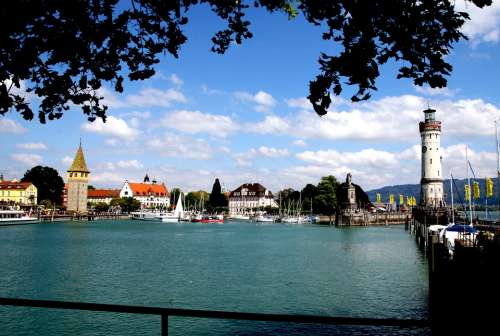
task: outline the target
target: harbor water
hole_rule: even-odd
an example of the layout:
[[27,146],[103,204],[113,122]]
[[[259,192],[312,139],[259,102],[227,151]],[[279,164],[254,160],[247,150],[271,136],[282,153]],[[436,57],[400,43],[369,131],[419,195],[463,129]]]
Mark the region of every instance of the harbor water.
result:
[[[247,222],[226,222],[222,224],[202,224],[192,223],[172,224],[126,220],[110,221],[45,223],[32,225],[0,227],[0,297],[7,297],[88,302],[248,312],[383,318],[428,318],[428,277],[426,260],[415,244],[414,238],[402,226],[349,228],[337,228],[315,225],[258,224]],[[160,321],[158,317],[122,314],[68,311],[0,306],[0,335],[160,335]],[[411,335],[426,334],[423,330],[374,327],[355,327],[181,318],[169,318],[169,335]]]

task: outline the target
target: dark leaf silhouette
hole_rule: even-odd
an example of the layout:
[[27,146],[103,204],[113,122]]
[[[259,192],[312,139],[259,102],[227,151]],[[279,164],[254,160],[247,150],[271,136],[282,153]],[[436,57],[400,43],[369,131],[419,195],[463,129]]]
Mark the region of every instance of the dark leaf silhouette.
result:
[[[301,14],[311,24],[325,27],[322,37],[336,45],[339,51],[337,55],[320,54],[319,73],[310,83],[308,97],[318,115],[325,115],[332,101],[330,94],[339,95],[346,84],[358,88],[351,101],[369,100],[371,91],[376,90],[376,80],[379,76],[379,66],[391,60],[398,61],[401,65],[396,78],[409,78],[417,85],[427,84],[433,87],[444,87],[453,68],[443,58],[450,53],[453,44],[466,37],[458,30],[469,17],[466,13],[455,11],[453,2],[446,0],[412,1],[402,0],[386,1],[382,0],[362,1],[273,0],[235,1],[195,0],[170,1],[160,0],[133,0],[121,2],[118,7],[118,0],[76,0],[70,1],[33,0],[29,1],[7,1],[0,7],[0,115],[14,109],[29,121],[34,117],[29,97],[33,95],[39,97],[38,118],[43,124],[48,120],[60,119],[70,104],[79,105],[90,120],[105,119],[107,107],[102,105],[98,91],[106,82],[118,92],[123,92],[123,76],[127,75],[130,80],[142,80],[152,77],[162,55],[168,54],[178,58],[182,45],[188,40],[182,31],[189,22],[189,9],[197,5],[205,5],[227,24],[212,37],[212,52],[224,54],[232,43],[239,44],[252,37],[249,21],[245,19],[245,13],[251,5],[273,13],[282,12],[292,19]],[[492,0],[468,0],[480,8],[491,5]]]

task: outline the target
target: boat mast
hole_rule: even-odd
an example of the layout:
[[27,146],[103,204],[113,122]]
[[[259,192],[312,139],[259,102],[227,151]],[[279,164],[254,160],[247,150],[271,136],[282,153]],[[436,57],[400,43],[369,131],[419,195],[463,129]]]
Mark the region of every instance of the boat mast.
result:
[[450,177],[451,175],[450,184],[451,202],[451,212],[452,222],[454,225],[454,207],[453,184],[453,176],[450,170]]
[[494,121],[495,127],[496,146],[497,164],[497,202],[499,202],[500,200],[500,194],[499,196],[500,188],[500,163],[499,144],[498,131],[498,127],[497,123],[499,119],[498,119]]
[[473,197],[472,193],[470,181],[469,172],[468,150],[468,146],[466,144],[466,167],[467,177],[467,181],[469,192],[469,208],[470,222],[471,227],[472,225],[472,195]]

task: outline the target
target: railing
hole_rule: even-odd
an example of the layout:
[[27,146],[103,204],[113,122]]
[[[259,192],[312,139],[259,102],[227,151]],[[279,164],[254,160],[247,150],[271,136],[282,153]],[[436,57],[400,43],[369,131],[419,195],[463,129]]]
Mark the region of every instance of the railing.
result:
[[377,326],[388,326],[406,328],[422,328],[430,326],[430,321],[423,319],[405,319],[383,318],[367,318],[345,317],[302,315],[270,314],[234,312],[202,310],[169,308],[137,306],[106,304],[41,300],[10,298],[0,298],[0,305],[61,309],[78,310],[149,315],[157,315],[161,317],[161,336],[168,335],[168,316],[200,318],[241,320],[296,323],[312,323],[334,325]]

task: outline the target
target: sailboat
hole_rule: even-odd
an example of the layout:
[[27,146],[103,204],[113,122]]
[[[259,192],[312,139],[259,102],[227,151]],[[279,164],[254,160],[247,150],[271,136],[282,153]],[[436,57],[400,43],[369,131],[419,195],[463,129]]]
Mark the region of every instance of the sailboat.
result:
[[184,219],[184,211],[182,201],[182,193],[180,193],[177,202],[175,209],[173,212],[165,213],[161,213],[156,217],[163,222],[171,222],[169,223],[175,222],[179,222],[183,217]]

